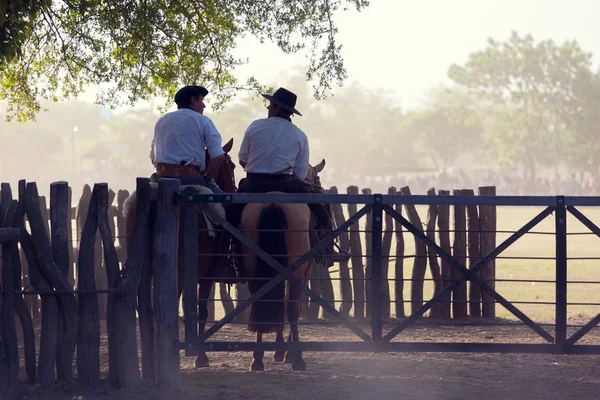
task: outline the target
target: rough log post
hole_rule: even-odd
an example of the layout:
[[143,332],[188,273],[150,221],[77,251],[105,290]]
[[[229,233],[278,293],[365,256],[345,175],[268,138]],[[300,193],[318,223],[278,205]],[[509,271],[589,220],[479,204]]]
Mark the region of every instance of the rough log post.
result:
[[[198,335],[198,280],[199,248],[198,240],[199,230],[198,218],[199,212],[198,205],[193,203],[183,203],[183,215],[184,227],[182,240],[183,252],[184,277],[183,300],[184,323],[185,343],[192,343]],[[199,353],[192,349],[185,349],[185,356],[194,356]],[[185,190],[182,194],[186,194]],[[190,188],[190,191],[195,191]]]
[[[89,185],[85,184],[82,190],[82,194],[78,202],[76,209],[76,227],[78,248],[76,250],[77,256],[77,260],[79,260],[79,252],[81,249],[81,242],[82,234],[87,216],[88,211],[92,192]],[[77,275],[77,281],[79,278]]]
[[[438,225],[440,241],[440,247],[448,254],[452,254],[450,242],[450,209],[448,205],[438,205]],[[441,266],[441,274],[444,287],[450,284],[452,280],[451,265],[446,260],[442,259]],[[451,293],[446,293],[441,300],[441,318],[450,318],[451,312]],[[450,192],[446,190],[439,190],[438,195],[441,196],[449,196]]]
[[76,215],[73,213],[72,200],[72,188],[68,185],[68,198],[67,202],[68,206],[67,239],[69,255],[68,280],[71,288],[75,288],[75,273],[76,265],[75,267],[76,257],[75,251],[76,245],[73,239],[73,221]]
[[[352,269],[352,273],[354,293],[354,316],[358,319],[363,319],[365,316],[365,276],[362,258],[362,248],[360,236],[359,220],[349,228]],[[353,204],[348,204],[348,213],[350,218],[357,213],[357,205]],[[346,193],[355,195],[359,193],[358,186],[349,186]]]
[[[15,282],[13,260],[14,260],[13,251],[14,241],[10,243],[7,241],[1,243],[2,251],[2,283],[3,293],[0,294],[3,299],[0,309],[0,321],[2,324],[0,336],[3,336],[3,354],[0,354],[0,375],[2,374],[2,370],[6,371],[6,379],[3,386],[2,377],[0,377],[0,389],[12,391],[17,388],[18,384],[19,363],[18,342],[13,309],[15,304],[14,297]],[[3,216],[2,228],[11,228],[17,213],[18,203],[15,199],[14,201],[2,201],[3,208],[7,211]],[[2,187],[4,197],[8,197],[4,187]]]
[[[434,288],[434,294],[438,293],[443,289],[439,261],[438,263],[437,253],[428,247],[427,250],[430,269],[432,276]],[[428,209],[427,228],[426,226],[427,237],[434,242],[436,242],[435,227],[438,214],[438,209],[437,205],[431,204]],[[442,318],[442,305],[439,301],[432,306],[430,316],[433,318]],[[430,196],[435,196],[435,188],[430,188],[427,193]]]
[[[467,208],[468,244],[468,252],[469,270],[480,260],[480,224],[477,207],[476,205],[468,205]],[[481,317],[481,290],[479,286],[470,282],[469,291],[469,315],[476,317]],[[474,196],[474,192],[472,189],[464,190],[464,195]],[[477,272],[477,276],[481,279],[481,271]]]
[[[365,290],[366,306],[365,313],[367,318],[371,318],[372,296],[372,257],[372,236],[373,216],[372,211],[366,214],[365,233],[365,253],[366,258],[365,277],[366,277]],[[362,193],[366,195],[372,195],[372,192],[370,188],[362,188]]]
[[[391,247],[393,237],[394,225],[394,220],[392,216],[384,212],[385,226],[382,241],[382,288],[381,292],[382,298],[382,319],[389,319],[391,315],[391,303],[389,283],[389,267]],[[388,195],[396,195],[396,187],[388,187]]]
[[136,188],[137,198],[135,214],[135,223],[131,238],[126,239],[130,242],[129,246],[122,245],[128,252],[128,257],[124,264],[122,277],[119,283],[119,292],[116,299],[116,313],[115,318],[119,322],[116,327],[119,386],[128,389],[134,389],[138,387],[140,382],[136,328],[136,301],[142,269],[149,244],[145,242],[146,234],[149,228],[150,188],[148,179],[138,177]]
[[123,209],[125,200],[131,195],[127,190],[119,190],[117,193],[117,235],[119,244],[117,249],[121,265],[125,264],[127,255],[125,243],[126,239],[125,238],[125,222],[124,213]]
[[[70,212],[71,208],[68,202],[68,184],[65,182],[55,182],[50,185],[50,205],[51,235],[52,252],[54,261],[63,274],[68,278],[70,269],[68,233],[70,227]],[[71,337],[72,341],[69,343],[65,343],[66,323],[64,313],[60,313],[58,320],[58,328],[57,335],[58,339],[56,360],[57,366],[57,376],[59,380],[68,380],[72,378],[72,365],[76,341],[76,335]]]
[[179,348],[178,311],[177,266],[179,219],[179,204],[174,202],[174,194],[180,190],[180,181],[176,179],[161,179],[158,186],[157,201],[157,213],[153,246],[154,293],[155,315],[155,349],[156,353],[155,378],[159,389],[173,391],[180,390],[181,384]]
[[[411,309],[413,313],[419,309],[423,304],[423,294],[424,280],[427,264],[427,252],[426,245],[415,237],[414,237],[416,253],[412,273],[411,296]],[[409,222],[416,228],[421,231],[423,231],[423,225],[414,205],[406,203],[405,208],[409,218]],[[401,188],[401,193],[407,196],[411,195],[410,187],[406,186],[406,187]]]
[[149,214],[148,229],[144,233],[144,241],[147,245],[144,248],[144,262],[142,263],[141,278],[138,292],[139,322],[140,335],[142,354],[142,376],[145,382],[154,384],[155,378],[154,325],[154,312],[152,302],[152,281],[153,277],[152,268],[152,251],[153,234],[155,227],[156,210],[155,206],[151,202]]
[[[36,365],[36,360],[35,337],[29,307],[25,302],[22,294],[15,294],[14,299],[14,309],[20,320],[22,328],[24,343],[25,369],[27,374],[28,382],[35,383]],[[21,258],[16,240],[15,242],[9,244],[13,247],[12,251],[13,263],[14,290],[22,290],[21,277],[22,271],[21,262]],[[24,216],[24,206],[22,201],[19,201],[16,214],[12,226],[17,229],[20,237],[20,228],[23,224]],[[8,201],[12,201],[12,191],[8,185],[2,188],[2,202]]]
[[[479,205],[480,226],[481,230],[480,253],[483,258],[496,248],[496,205],[486,205],[488,206]],[[482,317],[487,318],[495,318],[495,301],[487,292],[483,294]],[[493,289],[495,289],[495,260],[492,260],[482,268],[482,276],[485,282]],[[496,189],[493,185],[489,187],[479,187],[479,196],[496,196]]]
[[[108,185],[105,183],[97,184],[98,188],[98,227],[101,236],[104,253],[104,263],[107,276],[108,288],[113,289],[118,288],[120,276],[118,255],[114,245],[114,238],[111,230],[109,212],[110,205]],[[118,354],[117,345],[117,327],[118,323],[116,319],[116,294],[110,293],[107,299],[106,322],[108,337],[109,365],[108,380],[111,385],[115,387],[119,386]]]
[[[57,341],[56,333],[57,331],[58,309],[58,304],[56,296],[49,294],[45,294],[41,296],[41,311],[42,311],[38,366],[36,374],[36,383],[40,385],[44,388],[49,388],[53,386],[55,381],[55,372],[54,368],[56,355]],[[30,281],[35,290],[43,292],[52,292],[54,289],[42,274],[38,265],[37,255],[32,236],[26,231],[24,222],[20,225],[21,233],[20,241],[29,267]],[[28,198],[25,181],[21,180],[19,183],[19,200],[23,205],[26,213],[33,207],[39,209],[39,198],[37,203]],[[32,216],[27,216],[30,220]]]
[[[99,381],[100,365],[99,355],[100,347],[100,329],[98,297],[95,293],[81,293],[79,297],[79,333],[77,349],[77,361],[79,378],[89,385],[94,385]],[[96,290],[96,286],[94,266],[95,239],[98,219],[98,193],[99,187],[95,186],[91,195],[87,212],[81,235],[78,258],[78,289],[82,291],[91,291]]]
[[[394,270],[394,301],[396,314],[396,318],[405,318],[404,299],[403,293],[404,287],[404,270],[403,270],[405,250],[405,244],[403,234],[403,227],[398,221],[394,220],[394,230],[396,239],[395,254],[396,256]],[[394,204],[395,211],[402,215],[402,204]]]
[[[456,204],[454,207],[454,233],[453,256],[459,263],[466,265],[467,258],[466,241],[466,222],[465,205],[460,205]],[[452,309],[454,318],[462,318],[467,316],[467,282],[459,285],[453,292],[453,300]],[[460,272],[454,268],[452,268],[452,280],[456,279],[461,276]],[[463,195],[464,191],[462,190],[454,190],[453,195],[458,196]]]
[[[339,269],[339,288],[341,299],[339,311],[344,315],[349,316],[352,306],[353,301],[352,286],[350,279],[350,274],[348,265],[348,261],[338,263]],[[336,228],[342,225],[346,222],[343,211],[342,205],[338,203],[331,204],[331,208]],[[345,251],[350,252],[350,245],[348,232],[344,232],[340,234],[339,239],[340,248]],[[338,194],[338,190],[336,186],[332,186],[329,190],[329,193],[334,194]]]
[[[63,271],[56,263],[53,256],[52,249],[47,232],[44,227],[41,214],[36,206],[38,199],[38,193],[36,183],[27,183],[26,211],[31,229],[37,256],[39,269],[51,285],[57,290],[63,292],[69,292],[71,289],[67,276]],[[58,296],[59,311],[62,315],[65,321],[65,328],[63,332],[62,353],[61,361],[62,375],[66,379],[72,378],[72,364],[74,351],[77,338],[77,302],[73,294],[65,294]],[[61,232],[62,240],[66,240],[66,232]],[[65,188],[64,199],[66,200],[67,192]],[[65,210],[62,215],[69,215]],[[68,257],[68,249],[64,254]],[[60,215],[61,211],[56,211]]]

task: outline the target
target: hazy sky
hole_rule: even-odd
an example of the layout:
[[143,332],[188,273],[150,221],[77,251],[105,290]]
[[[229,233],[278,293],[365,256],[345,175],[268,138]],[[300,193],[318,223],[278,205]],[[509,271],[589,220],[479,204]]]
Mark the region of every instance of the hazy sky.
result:
[[[340,11],[336,16],[339,32],[338,40],[343,46],[343,55],[348,73],[347,83],[355,81],[372,88],[384,90],[388,96],[392,96],[405,108],[411,108],[419,104],[426,92],[436,84],[446,81],[448,68],[453,63],[463,63],[470,53],[484,48],[489,37],[505,41],[509,36],[512,29],[523,35],[530,32],[536,41],[550,39],[560,43],[566,40],[576,39],[583,49],[594,54],[594,64],[600,57],[600,0],[420,0],[371,0],[371,5],[362,12],[350,11],[346,12]],[[250,72],[271,84],[275,72],[284,73],[295,65],[305,62],[305,55],[285,55],[272,44],[261,44],[251,39],[244,39],[238,54],[252,57],[250,64],[239,71],[239,77]]]

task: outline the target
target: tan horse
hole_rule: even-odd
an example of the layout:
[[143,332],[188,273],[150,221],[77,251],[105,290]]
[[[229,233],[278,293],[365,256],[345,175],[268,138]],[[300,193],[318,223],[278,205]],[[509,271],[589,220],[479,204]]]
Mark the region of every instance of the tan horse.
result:
[[[246,237],[285,267],[290,266],[311,248],[309,231],[311,219],[311,212],[307,204],[281,203],[250,203],[244,207],[240,223],[240,229]],[[283,341],[284,320],[286,313],[290,328],[289,341],[299,342],[298,322],[301,312],[301,301],[303,293],[296,284],[288,282],[288,300],[285,299],[285,281],[283,281],[252,305],[248,330],[256,333],[256,342],[262,342],[263,333],[276,333],[276,341]],[[242,246],[242,256],[250,293],[253,294],[261,288],[272,278],[279,274],[275,270],[245,246]],[[277,351],[274,356],[274,361],[292,363],[293,370],[304,370],[306,365],[301,352],[289,352]],[[293,275],[306,285],[309,280],[314,259],[311,258],[297,269]],[[264,371],[264,351],[254,351],[250,371]],[[318,182],[318,174],[325,165],[324,159],[318,166],[309,168],[307,179],[314,183]]]
[[[206,321],[208,317],[208,299],[213,285],[218,277],[213,275],[211,268],[213,264],[213,254],[217,253],[217,241],[209,235],[205,218],[200,212],[198,224],[199,225],[198,244],[199,253],[198,260],[198,275],[199,279],[198,298],[198,326],[200,335],[204,332]],[[233,138],[222,148],[227,156],[223,159],[210,161],[208,171],[206,176],[209,181],[214,180],[224,193],[233,193],[235,189],[235,180],[233,171],[235,167],[228,154],[233,145]],[[183,242],[184,224],[182,219],[183,215],[183,207],[180,216],[179,230],[178,269],[178,294],[180,298],[183,290],[184,268],[183,264],[184,256]],[[135,223],[136,213],[136,200],[135,192],[127,200],[124,206],[126,237],[131,237]],[[209,367],[209,361],[204,351],[200,352],[196,358],[195,367]],[[156,200],[156,191],[153,189],[151,200],[154,204]],[[147,267],[151,270],[152,266],[150,262]],[[214,206],[221,207],[219,204]]]

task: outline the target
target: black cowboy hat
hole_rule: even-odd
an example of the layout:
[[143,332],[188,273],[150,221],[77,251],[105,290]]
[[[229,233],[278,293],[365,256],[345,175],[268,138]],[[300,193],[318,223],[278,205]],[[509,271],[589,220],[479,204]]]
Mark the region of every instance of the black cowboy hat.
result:
[[302,114],[298,111],[295,108],[297,97],[294,93],[282,87],[281,87],[272,95],[262,94],[262,96],[290,112],[302,116]]
[[175,103],[179,106],[189,106],[190,101],[192,97],[196,97],[200,96],[204,97],[208,95],[209,91],[205,88],[201,86],[193,85],[188,85],[188,86],[181,87],[175,95],[174,98]]

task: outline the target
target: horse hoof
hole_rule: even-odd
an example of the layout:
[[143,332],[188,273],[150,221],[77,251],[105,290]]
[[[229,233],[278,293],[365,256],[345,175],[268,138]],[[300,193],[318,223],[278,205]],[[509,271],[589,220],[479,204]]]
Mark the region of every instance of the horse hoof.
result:
[[282,351],[278,351],[274,354],[273,359],[273,361],[279,363],[283,362],[284,360],[285,354],[286,353]]
[[283,363],[287,364],[291,364],[294,362],[295,356],[292,354],[288,352],[286,352],[283,361]]
[[264,371],[264,365],[262,361],[262,360],[253,359],[253,360],[251,363],[249,370],[252,371]]
[[292,370],[295,371],[305,371],[306,369],[306,364],[304,360],[302,358],[298,357],[297,357],[292,364]]
[[205,355],[198,355],[195,360],[194,367],[197,368],[208,368],[210,365],[208,357]]

